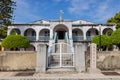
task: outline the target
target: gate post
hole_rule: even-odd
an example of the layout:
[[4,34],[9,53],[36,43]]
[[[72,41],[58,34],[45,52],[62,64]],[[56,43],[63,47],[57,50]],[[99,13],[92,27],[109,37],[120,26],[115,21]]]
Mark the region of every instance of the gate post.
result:
[[91,44],[90,45],[90,70],[91,74],[93,72],[101,72],[99,71],[101,70],[97,69],[96,61],[96,57],[97,55],[96,54],[97,50],[96,52],[97,48],[96,50],[96,45],[97,44],[93,43]]
[[37,45],[37,55],[36,60],[37,58],[36,62],[37,60],[36,65],[36,72],[46,72],[46,56],[47,58],[46,53],[47,55],[46,51],[47,53],[46,48],[46,44],[41,44]]
[[78,72],[85,72],[85,50],[83,45],[81,44],[75,44],[75,67]]

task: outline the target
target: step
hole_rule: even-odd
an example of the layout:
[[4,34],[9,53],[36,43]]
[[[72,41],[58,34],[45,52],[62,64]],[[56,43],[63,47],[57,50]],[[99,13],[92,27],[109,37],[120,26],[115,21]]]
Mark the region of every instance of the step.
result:
[[58,43],[65,43],[65,40],[58,40]]
[[64,74],[62,73],[67,74],[65,73],[69,74],[73,73],[77,73],[74,67],[70,67],[72,68],[58,68],[48,69],[46,73],[53,74]]

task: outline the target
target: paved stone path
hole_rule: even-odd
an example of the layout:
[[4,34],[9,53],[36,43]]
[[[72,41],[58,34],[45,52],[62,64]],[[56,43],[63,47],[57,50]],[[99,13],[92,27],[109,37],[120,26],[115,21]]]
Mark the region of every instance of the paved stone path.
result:
[[110,75],[107,76],[100,73],[93,74],[91,73],[66,73],[60,74],[62,73],[55,74],[57,73],[53,74],[55,73],[51,74],[47,73],[36,73],[32,76],[27,75],[29,76],[14,76],[17,74],[22,72],[0,72],[0,80],[2,79],[3,80],[120,80],[120,76],[119,75],[111,76],[113,75],[108,76]]

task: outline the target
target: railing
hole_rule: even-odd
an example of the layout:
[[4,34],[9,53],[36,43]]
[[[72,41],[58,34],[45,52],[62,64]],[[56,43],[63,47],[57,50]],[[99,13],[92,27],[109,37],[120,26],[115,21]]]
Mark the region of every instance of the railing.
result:
[[69,43],[69,39],[67,31],[65,34],[65,40],[68,45]]
[[57,33],[55,31],[54,38],[54,43],[58,42],[57,41]]
[[[57,34],[55,31],[53,38],[55,44],[57,41],[57,37],[58,39]],[[52,49],[53,48],[49,46],[48,49],[48,53],[51,53]],[[49,56],[49,55],[48,54],[48,56]]]
[[84,40],[84,37],[82,36],[73,36],[73,41],[80,41]]
[[32,41],[36,40],[36,36],[26,36],[28,40],[29,39],[31,41]]
[[50,37],[51,36],[39,36],[39,41],[49,41]]
[[87,41],[88,40],[92,40],[94,36],[86,36]]

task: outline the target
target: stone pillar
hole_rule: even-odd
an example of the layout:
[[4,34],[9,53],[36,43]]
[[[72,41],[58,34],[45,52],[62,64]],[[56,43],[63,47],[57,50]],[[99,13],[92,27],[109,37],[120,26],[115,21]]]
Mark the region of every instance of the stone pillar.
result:
[[72,28],[69,28],[69,38],[72,39]]
[[93,43],[91,44],[90,45],[90,72],[93,73],[91,72],[95,73],[93,72],[98,72],[98,70],[96,64],[96,55],[97,57],[96,52],[96,45],[97,44]]
[[11,30],[9,26],[8,28],[7,35],[10,35]]
[[24,30],[19,30],[21,31],[21,35],[25,36],[24,35]]
[[85,51],[83,50],[85,50],[82,44],[75,44],[75,65],[76,71],[81,72],[85,72]]
[[36,31],[36,41],[40,40],[39,39],[39,31]]
[[54,29],[50,28],[50,40],[54,39],[53,38],[53,30]]
[[86,30],[85,32],[84,30],[83,35],[84,40],[86,40]]
[[36,72],[41,72],[42,73],[46,72],[46,45],[44,44],[40,44],[36,46],[38,47],[37,54],[37,59],[36,62],[37,60],[36,68]]

